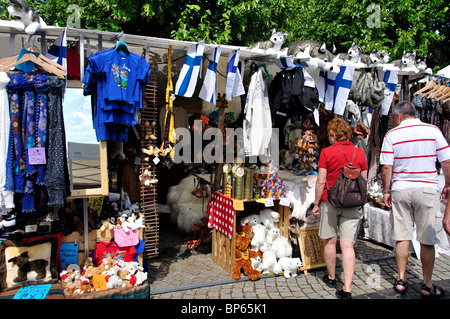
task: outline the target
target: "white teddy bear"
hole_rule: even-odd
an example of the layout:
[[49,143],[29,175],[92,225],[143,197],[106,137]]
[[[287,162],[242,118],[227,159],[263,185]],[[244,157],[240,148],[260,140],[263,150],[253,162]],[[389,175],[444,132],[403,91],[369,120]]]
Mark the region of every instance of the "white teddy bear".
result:
[[270,209],[264,209],[260,212],[259,216],[261,223],[267,227],[275,227],[279,224],[278,223],[280,217],[280,214],[277,212]]
[[283,257],[278,260],[278,265],[283,269],[285,278],[296,277],[297,275],[297,271],[302,265],[300,258],[297,258]]
[[263,254],[262,262],[260,267],[262,270],[264,275],[265,274],[270,273],[272,272],[276,274],[280,274],[282,270],[280,266],[278,265],[275,251],[273,250],[271,246],[266,243],[260,249]]
[[280,236],[280,232],[278,228],[276,227],[272,227],[268,229],[266,236],[266,242],[268,245],[272,245],[274,240]]
[[251,258],[252,266],[255,270],[257,270],[261,272],[262,271],[261,264],[262,260],[260,256],[259,255],[254,258]]
[[260,224],[261,222],[260,216],[256,214],[251,214],[241,219],[240,224],[241,226],[245,226],[247,224],[254,226]]
[[273,240],[272,247],[272,249],[276,252],[276,256],[278,259],[284,257],[292,257],[292,247],[289,241],[286,237],[282,236],[279,236]]
[[261,224],[259,224],[252,227],[252,232],[253,230],[254,235],[251,242],[251,249],[256,251],[260,249],[260,248],[264,243],[266,239],[267,227]]

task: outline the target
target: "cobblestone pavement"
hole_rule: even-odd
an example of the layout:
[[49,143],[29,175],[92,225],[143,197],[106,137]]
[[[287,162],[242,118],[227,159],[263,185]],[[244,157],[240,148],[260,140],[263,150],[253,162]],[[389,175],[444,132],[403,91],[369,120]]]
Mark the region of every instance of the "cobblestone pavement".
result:
[[[325,273],[325,268],[309,270],[306,276],[302,271],[296,277],[286,278],[282,275],[263,275],[258,281],[252,281],[244,276],[238,281],[231,279],[230,275],[218,265],[212,261],[210,245],[204,245],[202,249],[189,250],[183,243],[183,236],[172,229],[166,229],[162,227],[160,233],[160,256],[148,260],[149,279],[151,287],[151,299],[336,299],[335,294],[336,288],[329,288],[323,283],[322,278]],[[420,299],[420,288],[422,281],[421,264],[414,254],[410,256],[407,269],[407,279],[410,286],[407,293],[402,296],[394,292],[392,288],[396,275],[396,263],[390,247],[383,246],[367,240],[359,239],[354,247],[357,259],[353,281],[352,290],[353,299]],[[432,281],[446,289],[447,293],[445,299],[450,299],[450,256],[442,255],[436,258]],[[338,280],[337,289],[342,288],[343,276],[339,253],[337,271]]]

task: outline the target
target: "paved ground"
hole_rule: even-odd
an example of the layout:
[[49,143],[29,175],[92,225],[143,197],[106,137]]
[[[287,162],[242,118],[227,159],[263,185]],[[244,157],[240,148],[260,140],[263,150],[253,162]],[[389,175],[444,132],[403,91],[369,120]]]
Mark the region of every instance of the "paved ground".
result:
[[[264,276],[259,280],[251,281],[244,277],[238,281],[231,279],[229,274],[212,261],[210,245],[205,245],[197,249],[191,250],[187,249],[183,242],[184,237],[171,226],[166,217],[162,216],[160,220],[160,257],[149,259],[148,264],[151,289],[151,299],[187,299],[192,300],[221,299],[335,299],[335,289],[327,287],[321,279],[325,273],[325,268],[310,270],[307,275],[300,271],[296,277],[286,278],[282,275],[276,276],[272,275]],[[421,273],[421,264],[414,254],[409,259],[407,274],[410,287],[408,293],[402,296],[394,292],[392,288],[396,275],[396,267],[395,258],[391,255],[392,249],[370,241],[359,239],[355,247],[357,261],[352,289],[353,299],[420,299]],[[447,290],[446,299],[450,299],[450,256],[442,255],[436,259],[433,280]],[[342,268],[338,266],[337,273],[340,279],[342,275]],[[338,289],[342,288],[342,281],[338,282]]]

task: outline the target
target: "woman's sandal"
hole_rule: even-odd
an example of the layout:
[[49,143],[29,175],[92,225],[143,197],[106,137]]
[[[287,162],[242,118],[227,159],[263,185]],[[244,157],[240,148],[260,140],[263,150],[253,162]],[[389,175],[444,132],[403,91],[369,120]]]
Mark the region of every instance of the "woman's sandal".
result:
[[[444,289],[438,286],[433,285],[433,287],[432,289],[427,286],[426,284],[422,284],[421,290],[428,292],[426,295],[421,292],[421,297],[425,299],[429,299],[440,298],[446,295]],[[441,294],[437,294],[437,289],[440,293]]]
[[[394,291],[402,295],[404,295],[406,292],[408,288],[408,284],[407,282],[402,280],[403,279],[396,279],[394,283]],[[397,288],[397,286],[401,286],[405,288],[401,290]]]

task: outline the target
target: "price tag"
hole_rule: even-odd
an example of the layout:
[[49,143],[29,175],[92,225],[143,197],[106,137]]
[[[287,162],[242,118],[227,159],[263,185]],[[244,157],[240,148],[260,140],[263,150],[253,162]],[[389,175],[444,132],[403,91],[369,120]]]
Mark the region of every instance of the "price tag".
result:
[[28,156],[29,164],[32,165],[39,165],[46,164],[46,161],[45,148],[40,147],[42,148],[29,148],[28,151]]
[[239,211],[243,211],[244,209],[244,205],[242,200],[233,199],[233,206],[234,210]]
[[290,206],[290,200],[287,198],[281,198],[280,201],[280,205],[288,207]]
[[13,299],[45,299],[52,285],[50,284],[45,284],[41,285],[35,285],[22,287],[14,296]]
[[265,200],[265,207],[272,207],[274,206],[273,199],[271,198],[267,198],[263,200]]
[[96,290],[106,290],[106,275],[104,274],[99,274],[101,275],[95,274],[93,276],[93,288]]

